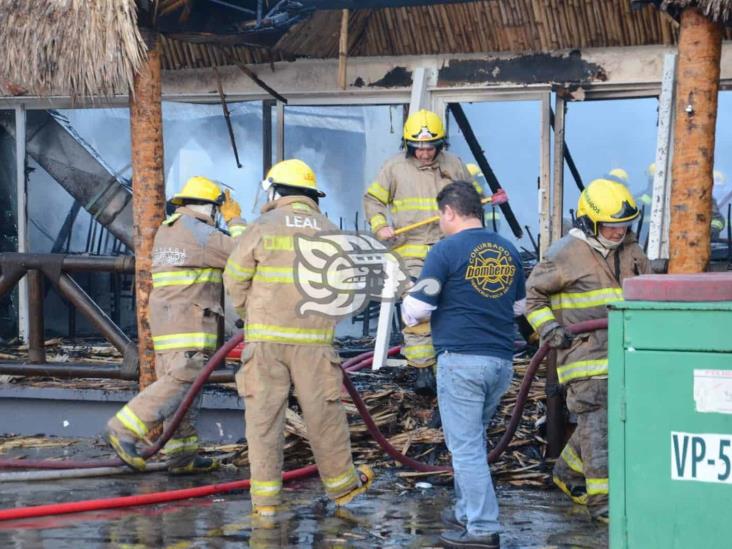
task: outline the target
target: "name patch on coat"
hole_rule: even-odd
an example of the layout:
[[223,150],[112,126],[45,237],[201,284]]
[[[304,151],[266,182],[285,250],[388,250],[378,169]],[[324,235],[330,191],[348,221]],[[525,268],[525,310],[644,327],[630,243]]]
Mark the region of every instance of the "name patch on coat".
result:
[[290,215],[286,215],[285,220],[286,226],[294,228],[309,228],[317,230],[322,230],[318,224],[316,219],[308,216]]

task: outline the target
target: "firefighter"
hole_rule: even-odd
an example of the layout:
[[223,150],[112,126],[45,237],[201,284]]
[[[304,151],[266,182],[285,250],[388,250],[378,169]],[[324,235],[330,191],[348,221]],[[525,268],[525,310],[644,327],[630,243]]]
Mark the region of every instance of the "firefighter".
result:
[[[501,214],[499,208],[493,205],[488,209],[484,209],[484,226],[489,229],[499,233],[500,229]],[[473,163],[468,163],[466,167],[471,176],[473,184],[481,197],[484,197],[484,189],[482,183],[485,177],[478,165]]]
[[[375,181],[367,189],[364,196],[364,208],[372,230],[378,239],[389,242],[393,250],[403,258],[410,277],[415,280],[419,277],[428,249],[442,237],[437,223],[425,225],[397,237],[394,230],[438,214],[436,196],[442,188],[453,181],[471,181],[472,177],[461,160],[446,151],[446,135],[443,123],[435,113],[422,109],[407,118],[403,131],[403,144],[405,151],[389,159],[383,166]],[[410,366],[418,368],[415,390],[419,393],[434,396],[437,391],[433,369],[435,362],[435,354],[430,335],[429,323],[424,322],[414,327],[405,328],[403,352]]]
[[607,409],[607,329],[573,337],[564,329],[567,324],[607,317],[607,305],[623,299],[622,284],[624,279],[650,272],[650,264],[628,227],[640,215],[635,202],[626,186],[613,179],[602,178],[592,181],[580,195],[577,211],[577,227],[551,246],[545,257],[534,269],[527,282],[527,318],[533,327],[549,345],[557,350],[557,369],[559,382],[566,387],[568,409],[577,416],[577,427],[555,464],[553,478],[556,485],[577,503],[587,504],[592,518],[607,523],[608,513]]
[[[217,346],[219,321],[223,316],[222,302],[223,292],[222,274],[228,257],[234,247],[236,237],[244,233],[246,226],[240,216],[241,208],[228,191],[223,194],[219,185],[206,177],[196,176],[188,180],[182,190],[169,201],[175,208],[174,213],[165,219],[155,235],[152,262],[152,288],[149,304],[149,320],[155,354],[156,381],[146,388],[112,417],[107,424],[107,439],[120,458],[133,469],[145,470],[145,462],[138,452],[137,444],[147,441],[148,433],[161,422],[167,423],[178,408],[189,388]],[[218,468],[218,461],[198,455],[199,442],[195,426],[200,400],[200,394],[190,408],[176,432],[164,447],[170,473],[176,474],[206,472]],[[217,229],[215,223],[219,212],[228,225],[231,237]]]
[[263,183],[268,198],[260,218],[251,225],[230,256],[224,274],[224,284],[235,308],[245,323],[245,348],[242,354],[242,365],[236,376],[237,389],[245,402],[245,421],[251,471],[251,496],[254,515],[267,517],[276,514],[281,503],[284,426],[290,388],[294,387],[307,429],[309,440],[327,495],[339,505],[344,505],[369,487],[374,475],[369,466],[355,468],[352,461],[348,423],[340,398],[342,379],[339,357],[332,347],[336,320],[324,314],[298,313],[298,305],[304,297],[294,282],[294,268],[296,263],[295,236],[312,237],[322,231],[337,230],[319,210],[319,199],[326,195],[318,190],[315,174],[308,165],[297,159],[281,161],[272,167]]

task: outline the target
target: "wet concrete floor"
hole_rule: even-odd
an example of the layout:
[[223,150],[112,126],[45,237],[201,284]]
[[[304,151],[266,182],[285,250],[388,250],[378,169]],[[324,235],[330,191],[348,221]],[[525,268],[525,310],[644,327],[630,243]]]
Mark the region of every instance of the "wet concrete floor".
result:
[[[417,488],[391,471],[382,469],[372,489],[345,509],[337,510],[325,498],[317,477],[286,484],[287,509],[277,520],[264,522],[250,517],[251,506],[247,492],[232,493],[168,504],[0,523],[0,547],[27,548],[96,548],[117,547],[131,549],[152,547],[168,549],[250,547],[291,547],[314,548],[439,547],[438,537],[443,528],[439,517],[442,509],[451,504],[453,493],[451,486],[435,485],[428,489]],[[590,522],[585,510],[572,504],[556,490],[541,490],[498,486],[503,525],[502,548],[602,548],[608,545],[607,529]],[[56,481],[0,483],[0,508],[14,507],[106,497],[122,496],[244,479],[244,471],[223,470],[203,477],[168,477],[165,473]]]

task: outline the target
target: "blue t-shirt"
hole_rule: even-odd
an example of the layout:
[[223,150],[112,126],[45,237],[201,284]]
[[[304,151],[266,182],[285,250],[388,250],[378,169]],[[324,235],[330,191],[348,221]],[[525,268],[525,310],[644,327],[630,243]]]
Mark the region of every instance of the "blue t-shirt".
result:
[[437,307],[431,317],[432,340],[437,353],[448,351],[457,353],[484,355],[511,360],[513,355],[514,324],[513,303],[525,298],[525,278],[518,251],[510,242],[493,232],[483,228],[476,228],[461,231],[435,244],[427,255],[418,286],[428,279],[439,281],[439,293],[434,294],[436,284],[426,284],[425,289],[411,294],[415,298]]

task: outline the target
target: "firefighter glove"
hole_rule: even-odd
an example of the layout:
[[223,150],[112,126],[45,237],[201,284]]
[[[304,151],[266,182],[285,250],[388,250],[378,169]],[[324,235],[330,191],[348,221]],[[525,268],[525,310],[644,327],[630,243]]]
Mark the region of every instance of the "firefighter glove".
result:
[[220,211],[225,221],[228,223],[233,219],[241,216],[241,208],[237,201],[231,197],[231,192],[227,189],[224,194],[225,196],[224,201],[220,207]]
[[552,349],[565,349],[570,347],[575,336],[565,330],[562,326],[557,326],[547,333],[545,340]]

